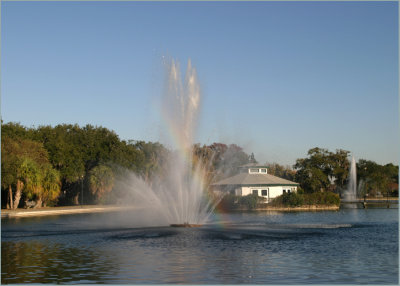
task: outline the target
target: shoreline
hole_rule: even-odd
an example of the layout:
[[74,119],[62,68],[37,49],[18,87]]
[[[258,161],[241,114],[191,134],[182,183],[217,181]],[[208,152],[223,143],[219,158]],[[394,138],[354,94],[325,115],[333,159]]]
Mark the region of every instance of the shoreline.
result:
[[306,206],[292,207],[276,206],[272,206],[260,207],[253,209],[241,208],[233,210],[231,211],[284,211],[291,212],[294,211],[327,211],[327,210],[331,211],[335,211],[340,209],[340,206],[332,205],[322,206],[324,205],[308,205]]
[[30,217],[43,216],[64,215],[73,214],[90,213],[111,212],[127,210],[133,209],[132,206],[105,205],[104,206],[100,205],[86,205],[82,206],[76,206],[54,207],[47,207],[35,209],[17,209],[15,210],[1,209],[1,218],[11,218]]
[[[47,207],[35,209],[19,209],[13,210],[5,209],[1,209],[1,218],[15,218],[26,217],[49,216],[62,215],[75,214],[90,213],[113,212],[131,210],[138,207],[131,206],[113,205],[87,205],[81,206],[77,206]],[[340,209],[340,206],[332,205],[309,205],[305,206],[294,207],[274,206],[268,206],[260,207],[250,210],[246,208],[241,208],[227,211],[227,212],[254,211],[280,211],[284,212],[303,211],[336,211]],[[374,199],[367,199],[366,203],[374,204]],[[397,200],[399,198],[389,199],[389,201]]]
[[[85,205],[83,206],[76,206],[54,207],[47,207],[36,209],[17,209],[15,210],[1,209],[1,218],[15,218],[30,217],[47,216],[68,215],[75,214],[92,213],[115,212],[120,211],[131,210],[136,207],[130,206],[108,205],[104,206],[96,205]],[[232,210],[232,212],[243,211],[311,211],[339,210],[339,206],[318,206],[313,206],[291,207],[265,207],[253,209],[254,210],[242,209]]]
[[327,205],[329,206],[309,205],[311,206],[288,207],[271,207],[273,206],[262,208],[258,208],[255,210],[264,211],[316,211],[335,210],[339,210],[340,208],[340,206],[333,205],[331,206]]

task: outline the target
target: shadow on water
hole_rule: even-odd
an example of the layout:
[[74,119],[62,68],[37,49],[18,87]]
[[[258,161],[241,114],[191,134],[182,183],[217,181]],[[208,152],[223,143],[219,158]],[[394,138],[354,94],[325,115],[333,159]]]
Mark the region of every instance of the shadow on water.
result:
[[[39,239],[48,237],[57,236],[67,239],[69,235],[75,237],[79,236],[96,235],[100,237],[107,237],[110,235],[111,238],[119,238],[123,239],[132,238],[146,238],[163,237],[176,234],[176,233],[172,231],[168,231],[161,228],[135,228],[131,229],[121,228],[115,228],[113,229],[108,228],[104,229],[80,230],[65,230],[67,231],[59,230],[55,231],[49,230],[44,230],[32,231],[22,230],[6,231],[2,233],[2,239],[3,241],[23,239]],[[113,235],[115,233],[121,233],[123,234]]]
[[205,233],[204,238],[212,239],[233,240],[246,240],[250,239],[263,240],[301,239],[303,238],[327,235],[326,230],[342,228],[349,228],[353,226],[349,224],[311,224],[305,225],[273,224],[271,225],[254,225],[250,226],[238,225],[233,225],[221,228],[210,227],[202,229]]
[[155,227],[151,228],[142,228],[129,230],[119,231],[118,233],[108,237],[107,239],[114,240],[126,240],[145,239],[166,238],[166,237],[173,236],[178,234],[178,231],[171,230],[170,228],[166,227],[159,228]]
[[114,230],[112,235],[105,238],[109,240],[141,240],[172,237],[175,236],[181,237],[179,241],[187,239],[214,240],[251,240],[297,239],[319,236],[328,235],[327,230],[354,227],[350,224],[327,224],[279,225],[254,225],[249,227],[244,225],[232,225],[223,227],[212,225],[205,225],[199,228],[193,229],[188,228],[176,229],[169,227],[161,227],[143,228],[119,230]]
[[204,239],[223,239],[232,240],[255,239],[298,239],[302,237],[321,235],[327,234],[325,230],[333,229],[357,227],[361,227],[361,225],[343,224],[279,224],[263,225],[263,224],[247,226],[248,225],[232,225],[222,226],[209,224],[196,228],[182,228],[178,229],[171,227],[150,227],[128,228],[114,228],[94,229],[84,230],[80,229],[72,230],[28,230],[24,229],[20,230],[6,230],[2,232],[2,241],[8,241],[38,239],[46,239],[47,237],[58,236],[66,240],[70,236],[78,237],[80,236],[95,235],[103,239],[112,240],[145,239],[164,238],[179,235],[184,237],[190,235],[196,234]]

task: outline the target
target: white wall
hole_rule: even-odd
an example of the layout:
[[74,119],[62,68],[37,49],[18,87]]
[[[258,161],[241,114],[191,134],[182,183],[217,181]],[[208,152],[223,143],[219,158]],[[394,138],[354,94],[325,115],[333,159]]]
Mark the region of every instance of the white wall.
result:
[[248,168],[248,173],[250,174],[254,174],[258,173],[263,174],[267,174],[268,172],[267,168],[265,167],[263,168]]
[[[256,186],[252,187],[242,187],[240,192],[237,188],[235,194],[238,195],[245,196],[253,193],[253,190],[258,190],[258,195],[263,197],[267,199],[267,202],[269,202],[267,198],[272,199],[283,194],[283,190],[286,190],[287,193],[289,189],[292,192],[297,192],[297,187],[295,186],[272,186],[268,187],[262,186]],[[268,195],[266,196],[262,196],[262,190],[268,190]]]

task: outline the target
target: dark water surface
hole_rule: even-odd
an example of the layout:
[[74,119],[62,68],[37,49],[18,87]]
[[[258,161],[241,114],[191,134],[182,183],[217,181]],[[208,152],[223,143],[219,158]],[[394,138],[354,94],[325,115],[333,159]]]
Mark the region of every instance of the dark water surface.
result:
[[218,215],[211,224],[198,228],[139,227],[144,215],[140,213],[110,213],[2,220],[1,269],[1,283],[86,283],[139,284],[152,283],[215,284],[257,283],[264,284],[398,284],[398,209],[345,209],[338,211],[316,212],[295,212],[291,213],[267,212],[241,213]]

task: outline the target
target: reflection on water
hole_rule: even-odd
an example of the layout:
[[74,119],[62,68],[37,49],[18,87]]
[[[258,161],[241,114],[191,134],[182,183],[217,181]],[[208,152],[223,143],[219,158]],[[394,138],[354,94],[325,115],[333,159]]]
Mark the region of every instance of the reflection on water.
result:
[[243,283],[247,284],[336,283],[348,284],[363,283],[398,283],[398,210],[342,210],[337,212],[295,213],[247,213],[225,214],[223,225],[221,218],[199,228],[137,227],[133,220],[121,220],[121,214],[99,214],[52,217],[36,219],[2,221],[2,283],[109,283],[116,284],[171,283],[224,284]]
[[[107,256],[99,257],[99,253],[89,249],[70,247],[66,248],[64,245],[54,244],[44,241],[30,241],[28,242],[12,242],[2,243],[2,283],[59,283],[63,282],[80,281],[81,283],[97,281],[99,273],[107,273],[111,276],[117,272],[111,256]],[[104,277],[103,281],[107,282],[107,277]]]

